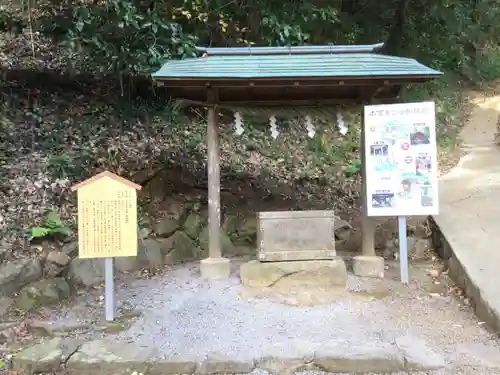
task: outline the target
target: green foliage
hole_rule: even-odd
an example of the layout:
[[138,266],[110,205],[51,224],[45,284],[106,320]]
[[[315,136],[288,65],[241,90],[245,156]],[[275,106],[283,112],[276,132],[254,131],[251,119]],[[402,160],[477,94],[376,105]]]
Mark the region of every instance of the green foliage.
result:
[[475,71],[468,74],[475,77],[477,81],[492,81],[500,78],[500,46],[492,44],[488,44],[478,56],[475,66]]
[[136,2],[129,0],[110,0],[104,7],[103,4],[78,6],[73,9],[71,26],[67,31],[67,38],[65,42],[72,50],[88,54],[100,64],[102,71],[133,74],[148,73],[157,68],[168,59],[190,57],[194,55],[194,44],[196,37],[183,32],[179,23],[167,21],[155,8],[141,9]]
[[13,13],[0,9],[0,32],[7,32],[15,34],[20,34],[27,25],[26,21],[21,17],[17,14]]
[[433,100],[436,101],[436,113],[437,129],[438,135],[442,135],[448,130],[450,126],[456,122],[459,116],[459,110],[462,99],[462,92],[460,78],[457,74],[448,73],[438,80],[429,82],[425,84],[413,86],[406,89],[403,93],[403,100],[408,102],[417,101]]
[[31,241],[37,238],[43,238],[59,234],[66,236],[72,235],[71,229],[65,225],[57,213],[53,211],[49,211],[43,219],[40,226],[33,227],[28,230],[28,240]]
[[[55,37],[74,52],[70,56],[75,62],[86,58],[97,71],[119,74],[142,74],[151,72],[167,60],[194,56],[194,44],[214,46],[327,44],[332,43],[369,43],[386,41],[388,51],[415,58],[440,70],[457,74],[461,79],[484,80],[494,79],[500,74],[498,56],[500,9],[494,0],[465,1],[461,0],[388,0],[383,4],[369,0],[323,2],[319,0],[296,1],[292,0],[252,0],[241,2],[221,0],[166,0],[151,2],[132,0],[112,0],[104,2],[70,2],[66,0],[52,0],[39,4],[41,10],[38,20],[30,25],[44,34]],[[28,26],[27,17],[14,12],[0,12],[0,29],[10,29]]]
[[59,178],[64,178],[68,177],[73,178],[87,175],[86,174],[86,170],[92,157],[91,150],[84,147],[79,147],[68,151],[63,151],[50,157],[46,162],[45,166],[52,176]]
[[[252,0],[240,2],[221,0],[165,0],[150,2],[131,0],[90,1],[51,0],[37,5],[40,11],[0,12],[0,30],[18,30],[27,26],[55,38],[75,52],[69,57],[76,62],[86,57],[96,69],[105,72],[138,74],[149,73],[167,60],[194,56],[194,43],[213,46],[326,44],[331,43],[359,43],[387,41],[389,51],[412,57],[443,71],[456,73],[467,79],[489,79],[497,77],[500,9],[494,0],[465,1],[461,0],[388,0],[383,4],[369,0],[323,2],[319,0],[296,1],[292,0]],[[479,75],[474,72],[474,67],[479,67]],[[38,18],[31,22],[29,16]]]
[[67,176],[69,171],[71,171],[75,166],[72,159],[71,155],[66,152],[56,155],[52,156],[47,162],[46,166],[49,171],[53,175],[60,178]]
[[[350,178],[361,171],[360,146],[360,128],[357,123],[351,124],[351,128],[345,136],[342,136],[336,132],[332,134],[325,133],[319,134],[314,138],[309,141],[309,149],[311,153],[311,166],[319,171],[324,170],[338,178]],[[310,176],[311,172],[309,171],[305,173]]]

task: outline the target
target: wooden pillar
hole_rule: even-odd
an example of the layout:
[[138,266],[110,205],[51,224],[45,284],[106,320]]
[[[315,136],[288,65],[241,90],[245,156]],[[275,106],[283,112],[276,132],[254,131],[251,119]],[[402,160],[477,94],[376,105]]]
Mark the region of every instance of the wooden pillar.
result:
[[208,214],[209,236],[209,258],[221,258],[220,223],[220,172],[220,163],[217,114],[215,100],[215,92],[209,90],[209,102],[212,104],[208,106],[207,123],[207,138],[208,160],[207,164],[208,174]]
[[364,108],[363,106],[361,117],[361,161],[362,183],[362,256],[375,256],[375,233],[376,223],[374,217],[368,217],[367,212],[368,203],[367,192],[367,186],[366,184],[367,178],[365,144],[365,127]]

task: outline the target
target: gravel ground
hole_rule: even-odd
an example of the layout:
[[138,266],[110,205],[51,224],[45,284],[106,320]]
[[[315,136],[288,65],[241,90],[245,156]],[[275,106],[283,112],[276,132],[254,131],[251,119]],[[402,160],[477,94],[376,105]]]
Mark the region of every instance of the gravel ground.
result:
[[357,344],[391,342],[398,336],[410,334],[426,340],[435,351],[443,355],[449,364],[449,369],[426,373],[430,375],[479,375],[500,374],[500,367],[492,370],[482,361],[462,353],[458,348],[474,343],[496,348],[500,355],[500,344],[475,317],[466,301],[448,293],[452,287],[446,276],[434,277],[439,264],[433,263],[414,265],[411,269],[412,284],[407,287],[397,282],[398,266],[392,265],[383,280],[363,279],[349,275],[347,293],[340,293],[337,302],[310,307],[294,307],[257,297],[248,297],[237,276],[238,262],[234,262],[233,276],[229,281],[209,282],[199,279],[197,264],[185,264],[151,277],[137,280],[123,280],[118,283],[117,297],[121,308],[139,312],[141,316],[122,319],[126,329],[110,334],[103,333],[103,320],[102,289],[92,290],[80,296],[77,301],[57,311],[45,312],[45,321],[51,322],[51,328],[69,331],[68,327],[82,327],[69,334],[90,338],[105,336],[114,342],[134,342],[140,345],[155,345],[165,357],[173,355],[200,358],[209,353],[215,352],[241,358],[256,357],[272,353],[286,345],[287,350],[298,350],[302,347],[310,348],[335,340]]

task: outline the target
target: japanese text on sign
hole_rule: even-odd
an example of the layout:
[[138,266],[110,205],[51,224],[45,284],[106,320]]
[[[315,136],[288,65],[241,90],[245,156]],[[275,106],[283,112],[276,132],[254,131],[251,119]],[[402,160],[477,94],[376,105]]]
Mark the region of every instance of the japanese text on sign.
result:
[[105,177],[78,189],[78,217],[79,239],[79,258],[107,258],[123,256],[137,256],[137,219],[136,190],[110,178]]
[[366,174],[367,210],[369,216],[394,216],[433,215],[438,213],[437,157],[435,127],[435,111],[433,102],[365,106],[365,144]]

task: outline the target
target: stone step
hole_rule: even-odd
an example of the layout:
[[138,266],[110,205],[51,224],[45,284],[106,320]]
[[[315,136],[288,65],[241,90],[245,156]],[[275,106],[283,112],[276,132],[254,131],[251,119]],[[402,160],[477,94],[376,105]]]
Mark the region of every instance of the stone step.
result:
[[112,342],[105,340],[96,340],[84,342],[69,338],[53,338],[25,349],[12,358],[10,369],[28,375],[39,373],[51,373],[64,371],[68,374],[81,375],[111,375],[141,373],[145,375],[204,374],[235,374],[256,372],[260,374],[291,374],[300,372],[315,373],[321,372],[340,373],[396,373],[400,371],[413,371],[437,369],[446,366],[444,358],[435,352],[423,341],[414,337],[406,336],[398,338],[394,343],[375,342],[351,343],[343,341],[335,341],[319,346],[312,343],[302,342],[301,347],[287,343],[274,345],[273,350],[257,358],[245,358],[243,352],[235,355],[216,353],[209,353],[197,358],[180,357],[162,358],[156,348],[139,346],[134,343]]

